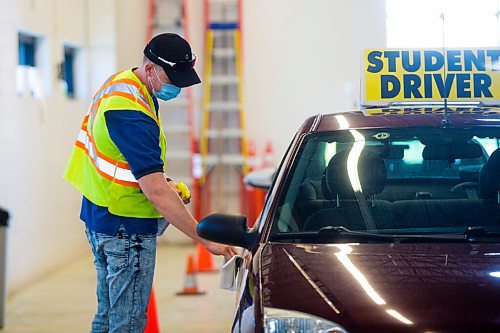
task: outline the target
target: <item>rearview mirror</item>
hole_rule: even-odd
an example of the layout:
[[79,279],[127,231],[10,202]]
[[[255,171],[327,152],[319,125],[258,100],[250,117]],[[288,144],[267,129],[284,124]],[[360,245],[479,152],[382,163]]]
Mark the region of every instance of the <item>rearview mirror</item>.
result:
[[247,229],[246,216],[240,215],[218,214],[211,214],[200,220],[197,226],[197,232],[199,236],[207,240],[223,244],[237,246],[249,249],[252,247],[257,238],[257,232],[248,233]]
[[444,160],[453,161],[456,159],[473,159],[480,158],[484,155],[480,145],[476,143],[462,142],[454,142],[452,143],[448,143],[432,144],[426,145],[423,151],[422,156],[424,160]]

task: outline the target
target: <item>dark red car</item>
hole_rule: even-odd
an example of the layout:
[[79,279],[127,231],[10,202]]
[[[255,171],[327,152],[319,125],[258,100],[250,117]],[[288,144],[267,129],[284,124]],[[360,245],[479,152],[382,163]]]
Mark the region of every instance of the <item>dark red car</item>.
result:
[[232,332],[500,332],[500,108],[464,107],[400,108],[372,109],[361,112],[320,115],[307,119],[294,138],[272,182],[263,211],[254,228],[247,230],[245,216],[211,214],[199,223],[198,234],[213,241],[244,247],[252,256],[251,264],[239,268],[238,306]]

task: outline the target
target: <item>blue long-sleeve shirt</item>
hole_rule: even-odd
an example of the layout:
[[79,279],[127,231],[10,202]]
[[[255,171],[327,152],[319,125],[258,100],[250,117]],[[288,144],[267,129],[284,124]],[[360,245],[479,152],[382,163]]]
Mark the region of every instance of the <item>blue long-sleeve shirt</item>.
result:
[[[127,161],[135,178],[138,179],[148,174],[156,172],[163,172],[163,162],[161,158],[161,148],[159,145],[159,128],[155,121],[150,117],[141,112],[130,110],[112,110],[105,113],[106,124],[111,138]],[[83,196],[80,219],[85,222],[87,227],[94,231],[111,235],[116,235],[120,226],[123,225],[128,234],[141,233],[157,233],[157,219],[153,218],[140,218],[124,217],[111,214],[106,207],[98,206]],[[155,105],[157,111],[158,105],[155,99]]]

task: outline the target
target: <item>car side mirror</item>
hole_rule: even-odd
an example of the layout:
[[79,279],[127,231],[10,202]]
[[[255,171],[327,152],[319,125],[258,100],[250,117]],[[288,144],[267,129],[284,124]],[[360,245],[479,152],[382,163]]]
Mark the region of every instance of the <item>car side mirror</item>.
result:
[[253,171],[251,172],[244,177],[244,181],[246,185],[256,188],[262,189],[269,190],[275,177],[276,173],[276,168],[262,168],[264,169]]
[[216,213],[207,216],[199,221],[196,229],[199,236],[207,240],[223,244],[242,247],[250,250],[257,238],[257,232],[248,232],[246,220],[246,216],[239,215],[220,214]]

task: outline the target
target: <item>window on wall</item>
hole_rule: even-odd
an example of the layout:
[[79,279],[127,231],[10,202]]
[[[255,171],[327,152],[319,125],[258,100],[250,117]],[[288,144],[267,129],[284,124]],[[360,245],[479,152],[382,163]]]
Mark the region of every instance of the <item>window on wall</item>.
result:
[[40,58],[38,54],[40,46],[40,39],[36,36],[20,32],[18,34],[18,65],[16,75],[16,88],[18,95],[25,96],[31,96],[37,98],[43,97],[43,85],[39,66]]
[[500,45],[500,0],[478,0],[474,1],[466,0],[386,0],[386,6],[387,46],[396,48],[441,47],[492,47]]
[[77,49],[69,46],[64,46],[64,59],[61,70],[62,72],[62,79],[65,84],[65,90],[67,98],[75,98],[75,60]]
[[35,61],[36,41],[36,37],[21,33],[19,33],[19,66],[35,67]]

